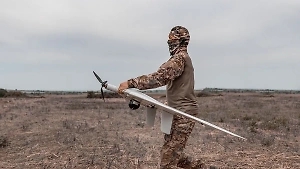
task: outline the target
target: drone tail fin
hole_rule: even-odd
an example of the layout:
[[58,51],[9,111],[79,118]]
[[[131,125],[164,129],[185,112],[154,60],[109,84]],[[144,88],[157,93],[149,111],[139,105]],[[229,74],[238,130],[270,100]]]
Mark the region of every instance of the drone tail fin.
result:
[[166,134],[170,134],[172,124],[173,118],[173,114],[171,114],[167,112],[163,111],[161,114],[161,131],[165,133]]
[[156,113],[156,108],[151,107],[147,107],[147,112],[146,121],[147,125],[152,126],[154,126],[155,119]]
[[[171,114],[165,111],[164,110],[161,114],[161,130],[163,133],[170,134],[172,123],[173,118],[173,114]],[[148,126],[154,126],[155,121],[156,111],[157,109],[153,107],[147,107],[147,115],[146,122]]]

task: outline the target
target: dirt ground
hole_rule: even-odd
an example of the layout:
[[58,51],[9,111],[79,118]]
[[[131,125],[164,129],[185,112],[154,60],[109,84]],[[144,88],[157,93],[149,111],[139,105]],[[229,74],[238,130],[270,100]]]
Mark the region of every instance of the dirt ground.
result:
[[[154,127],[148,127],[145,123],[145,110],[144,106],[137,110],[130,110],[126,101],[122,98],[114,99],[106,99],[105,103],[102,99],[89,99],[84,95],[46,95],[42,98],[0,98],[0,168],[8,169],[13,168],[31,169],[36,168],[90,168],[113,169],[158,168],[160,156],[160,149],[163,143],[163,134],[160,130],[160,112],[158,112]],[[185,152],[195,158],[202,159],[206,164],[216,166],[220,168],[241,168],[245,169],[270,168],[275,169],[300,168],[300,95],[294,94],[279,94],[269,95],[249,93],[222,93],[224,94],[208,97],[199,97],[198,101],[200,108],[200,113],[198,117],[247,138],[247,142],[212,128],[197,123],[188,142]],[[164,97],[159,100],[164,102]]]

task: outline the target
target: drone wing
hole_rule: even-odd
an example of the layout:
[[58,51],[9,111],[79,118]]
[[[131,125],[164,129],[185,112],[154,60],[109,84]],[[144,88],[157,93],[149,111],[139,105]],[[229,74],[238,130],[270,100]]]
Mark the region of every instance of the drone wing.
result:
[[214,128],[236,137],[238,137],[246,140],[247,139],[241,136],[240,136],[222,128],[208,122],[196,117],[181,111],[164,104],[145,94],[137,90],[131,89],[126,89],[124,92],[127,96],[141,103],[142,105],[147,106],[147,124],[152,125],[154,124],[155,115],[156,109],[159,109],[163,111],[161,117],[161,130],[165,133],[169,134],[170,132],[173,116],[175,114],[181,115],[187,118],[189,118],[196,121]]
[[[164,104],[149,96],[143,93],[136,89],[133,89],[129,88],[131,89],[126,89],[122,95],[124,97],[127,99],[133,100],[136,102],[145,106],[147,106],[147,124],[151,126],[155,125],[154,124],[156,114],[156,110],[158,109],[162,110],[161,119],[161,128],[162,132],[169,134],[170,134],[170,131],[174,114],[182,115],[183,116],[191,119],[219,130],[239,138],[246,140],[247,139],[222,128],[203,120],[176,109]],[[111,91],[116,92],[118,93],[118,89],[115,85],[107,84],[107,81],[103,82],[99,76],[94,72],[93,72],[96,77],[98,80],[102,85],[102,86]]]

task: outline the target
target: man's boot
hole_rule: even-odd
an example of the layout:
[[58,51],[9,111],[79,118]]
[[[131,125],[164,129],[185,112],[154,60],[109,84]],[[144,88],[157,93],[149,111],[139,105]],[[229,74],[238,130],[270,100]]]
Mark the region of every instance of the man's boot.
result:
[[187,156],[183,156],[179,161],[177,165],[178,167],[186,169],[217,169],[217,167],[213,166],[209,166],[205,165],[203,161],[199,160],[192,160],[192,158]]

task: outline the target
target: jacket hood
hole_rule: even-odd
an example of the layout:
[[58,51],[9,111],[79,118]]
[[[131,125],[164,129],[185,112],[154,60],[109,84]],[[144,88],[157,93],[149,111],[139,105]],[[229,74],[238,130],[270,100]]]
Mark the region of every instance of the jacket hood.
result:
[[189,31],[184,27],[182,26],[176,26],[172,28],[169,34],[169,37],[167,42],[169,46],[169,49],[170,55],[173,55],[179,52],[180,51],[187,51],[187,47],[189,43],[190,39]]

